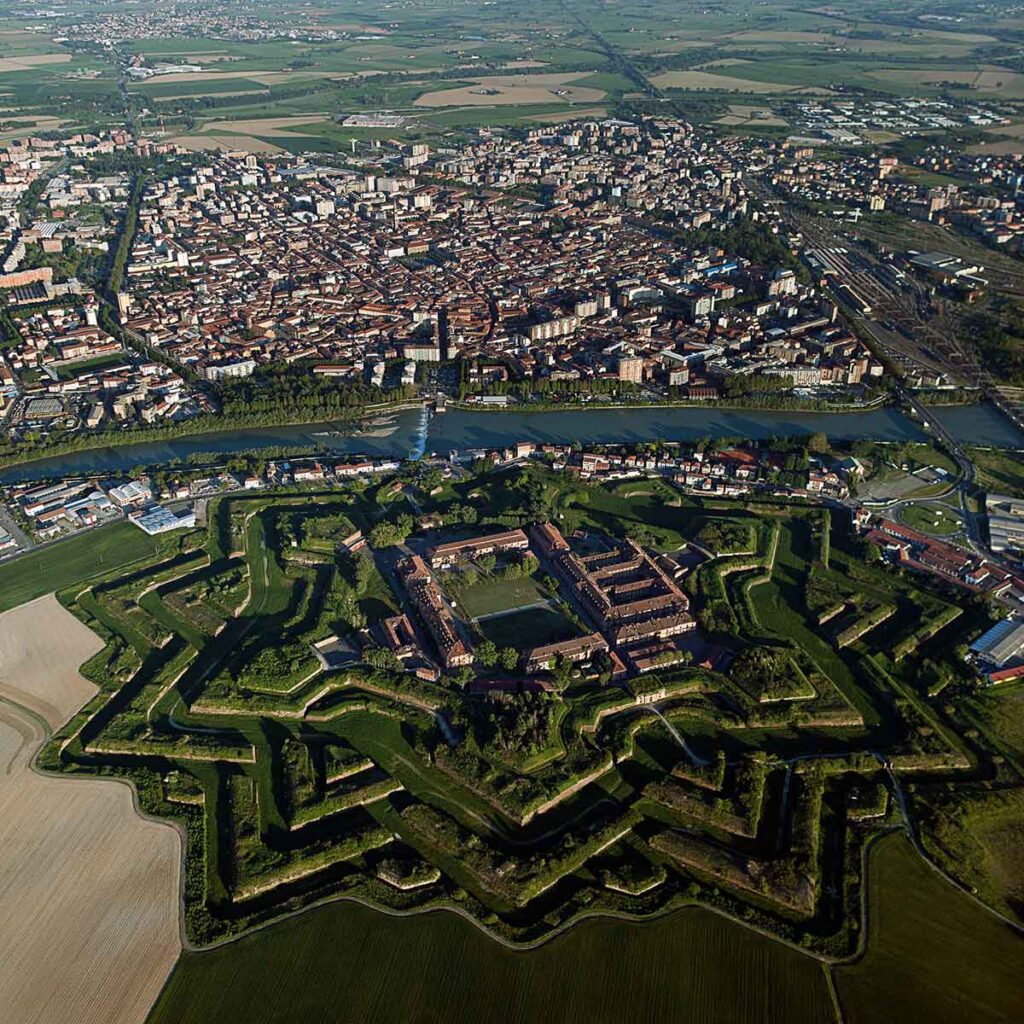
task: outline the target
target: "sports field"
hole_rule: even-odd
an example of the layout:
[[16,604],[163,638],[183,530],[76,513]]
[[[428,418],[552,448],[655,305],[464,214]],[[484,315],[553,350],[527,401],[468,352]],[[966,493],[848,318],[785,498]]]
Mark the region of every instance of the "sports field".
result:
[[546,600],[546,596],[531,578],[507,580],[488,580],[461,592],[459,598],[460,605],[465,612],[474,619],[520,608]]
[[559,641],[573,637],[579,632],[569,620],[554,608],[530,608],[486,619],[479,623],[484,636],[500,648],[512,645],[518,649],[528,649],[535,646]]

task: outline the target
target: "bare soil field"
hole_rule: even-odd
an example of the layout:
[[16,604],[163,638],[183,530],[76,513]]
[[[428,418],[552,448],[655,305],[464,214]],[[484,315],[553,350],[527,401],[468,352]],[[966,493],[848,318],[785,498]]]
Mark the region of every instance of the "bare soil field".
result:
[[[51,116],[40,116],[30,115],[13,117],[12,119],[21,122],[31,122],[31,125],[9,130],[0,130],[0,142],[3,142],[32,135],[39,132],[46,132],[55,130],[65,123],[64,119]],[[0,124],[4,119],[0,117]]]
[[[112,781],[48,777],[31,770],[31,759],[48,734],[44,722],[61,725],[95,690],[77,673],[77,665],[101,647],[100,640],[49,596],[0,615],[0,670],[3,680],[0,704],[0,949],[0,1020],[29,1024],[74,1021],[78,1024],[141,1024],[179,954],[180,837],[172,827],[140,818],[128,787]],[[17,700],[32,712],[7,701]]]
[[293,130],[304,125],[326,122],[329,117],[328,113],[315,113],[306,115],[295,115],[272,118],[264,118],[237,120],[224,120],[210,121],[203,125],[202,131],[212,133],[230,132],[240,134],[278,134],[282,132],[297,135],[308,135],[310,134]]
[[[323,28],[332,28],[338,30],[345,31],[358,32],[365,35],[377,35],[383,38],[392,34],[391,30],[383,28],[379,26],[364,24],[353,22],[325,22],[321,23]],[[306,12],[311,14],[314,12]]]
[[603,99],[607,93],[598,89],[566,84],[584,77],[575,71],[570,73],[502,76],[489,76],[473,80],[473,84],[459,88],[439,90],[423,94],[414,101],[415,106],[436,107],[518,105],[541,104],[562,102],[571,103],[593,103]]
[[239,135],[197,135],[193,136],[179,135],[168,139],[169,142],[195,152],[209,150],[224,152],[237,151],[274,154],[284,152],[282,148],[272,143],[251,136]]
[[607,116],[607,107],[588,107],[582,109],[576,108],[562,112],[531,115],[526,116],[521,120],[542,123],[558,123],[566,121]]
[[791,85],[762,82],[735,77],[713,74],[698,70],[668,71],[652,79],[652,83],[660,88],[692,89],[755,93],[827,92],[827,90]]
[[312,78],[331,77],[336,73],[312,71],[286,72],[282,71],[249,71],[237,70],[213,70],[197,72],[177,72],[152,77],[144,81],[154,84],[184,82],[197,82],[243,78],[258,82],[265,85],[279,84],[284,81],[300,81]]
[[682,40],[681,38],[659,43],[658,49],[649,55],[653,57],[661,57],[678,53],[688,49],[696,49],[705,47],[707,45],[705,41],[701,39]]
[[757,62],[747,58],[733,57],[714,59],[696,66],[698,70],[725,67],[733,67],[741,65],[753,65]]
[[163,50],[150,56],[153,61],[168,61],[172,58],[181,63],[196,64],[202,65],[209,64],[240,61],[244,59],[225,50],[208,50],[198,51],[185,49],[176,51]]
[[0,73],[28,70],[36,66],[70,62],[72,54],[68,53],[50,53],[0,58]]
[[50,594],[0,614],[0,698],[22,705],[46,720],[51,729],[56,730],[75,714],[96,692],[96,687],[78,673],[79,666],[103,647],[99,637],[61,606],[54,595]]
[[969,153],[986,153],[997,155],[1019,154],[1024,152],[1024,123],[1013,123],[988,130],[986,133],[993,141],[976,144],[967,148]]
[[1005,140],[978,144],[968,147],[967,152],[974,154],[1013,155],[1024,153],[1024,141],[1020,140],[1006,139]]
[[823,44],[828,43],[836,44],[837,40],[835,36],[821,32],[801,31],[755,30],[748,30],[729,34],[727,38],[734,41],[757,42],[782,42]]
[[997,136],[1006,137],[1016,139],[1024,139],[1024,123],[1014,123],[1006,125],[1002,125],[997,128],[991,129],[986,134]]
[[745,105],[732,104],[728,107],[729,113],[717,119],[714,123],[726,125],[757,125],[777,127],[787,127],[789,123],[769,109]]
[[863,132],[864,137],[870,141],[881,144],[900,141],[901,136],[896,133],[882,130],[870,131]]
[[247,95],[257,96],[266,95],[266,90],[260,89],[246,89],[242,90],[207,92],[198,91],[189,93],[164,96],[155,96],[151,98],[155,103],[195,99],[200,96],[209,95],[219,97],[231,97]]
[[915,30],[915,35],[943,41],[958,42],[966,42],[980,44],[988,44],[1000,41],[996,37],[989,34],[958,32],[952,32],[936,29],[919,30]]

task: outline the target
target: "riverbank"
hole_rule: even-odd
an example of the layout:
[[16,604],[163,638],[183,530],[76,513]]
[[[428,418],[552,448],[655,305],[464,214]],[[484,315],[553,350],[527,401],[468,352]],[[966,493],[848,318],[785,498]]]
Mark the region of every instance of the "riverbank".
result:
[[[350,416],[344,415],[328,420],[301,415],[276,417],[267,422],[260,416],[223,416],[211,414],[157,427],[127,430],[114,434],[99,432],[76,435],[76,440],[12,455],[0,456],[0,470],[96,451],[189,440],[209,435],[308,426],[326,426],[344,428],[343,432],[358,434],[366,424],[373,425],[382,418],[409,410],[422,408],[422,403],[404,401],[399,403],[367,406]],[[375,430],[369,436],[389,437],[387,430]]]
[[470,412],[479,411],[525,415],[540,412],[597,412],[627,410],[680,409],[710,408],[730,411],[780,413],[828,413],[871,412],[895,403],[890,396],[882,396],[868,403],[848,403],[819,400],[793,399],[785,402],[775,401],[762,402],[752,399],[685,399],[652,401],[568,402],[519,402],[506,405],[492,405],[455,399],[448,401],[447,408]]
[[[411,459],[510,447],[521,441],[537,444],[631,444],[658,441],[690,442],[725,439],[765,440],[824,433],[833,441],[921,442],[929,436],[921,424],[891,404],[870,410],[825,413],[726,409],[708,406],[579,409],[534,413],[454,408],[430,417],[424,404],[370,409],[371,417],[393,419],[392,425],[343,421],[223,430],[121,446],[90,449],[26,462],[0,469],[0,483],[130,472],[134,467],[182,464],[199,455],[226,460],[241,453],[297,451],[327,456]],[[1024,435],[992,405],[937,408],[934,413],[960,444],[1024,450]]]
[[[400,407],[373,408],[356,421],[338,420],[238,427],[220,421],[197,433],[160,434],[150,439],[114,444],[100,443],[58,454],[36,456],[30,459],[0,462],[0,483],[8,484],[37,479],[109,473],[127,473],[139,466],[187,464],[193,456],[207,456],[210,460],[266,451],[276,458],[286,458],[292,455],[338,454],[405,457],[414,449],[427,413],[423,406],[405,403]],[[375,422],[382,418],[393,419],[393,426],[386,428]]]
[[[402,412],[425,409],[429,401],[405,401],[368,406],[351,415],[344,415],[330,420],[304,415],[273,417],[267,422],[260,416],[222,416],[210,414],[183,421],[112,433],[98,432],[78,434],[70,441],[0,456],[0,471],[92,452],[182,442],[209,435],[290,428],[328,428],[317,433],[387,440],[396,428],[388,421]],[[754,413],[848,413],[876,411],[886,406],[887,400],[883,398],[870,404],[815,403],[769,404],[728,400],[602,403],[529,403],[502,407],[455,401],[448,402],[448,409],[472,413],[503,414],[524,416],[539,413],[601,413],[625,411],[650,411],[668,409],[710,409]]]
[[[386,420],[400,413],[430,407],[430,400],[418,400],[370,405],[328,420],[306,414],[273,416],[265,420],[265,414],[223,416],[211,413],[183,421],[165,422],[157,426],[129,429],[113,433],[95,432],[75,434],[69,441],[0,456],[0,471],[83,453],[190,439],[207,435],[254,430],[330,426],[333,433],[378,439],[390,437],[393,430]],[[711,409],[760,413],[846,413],[875,411],[890,404],[889,397],[883,396],[868,404],[796,400],[785,402],[759,402],[755,400],[730,400],[588,403],[543,402],[496,406],[453,400],[447,408],[458,411],[530,415],[540,412],[578,413],[620,411],[649,411],[657,409]]]

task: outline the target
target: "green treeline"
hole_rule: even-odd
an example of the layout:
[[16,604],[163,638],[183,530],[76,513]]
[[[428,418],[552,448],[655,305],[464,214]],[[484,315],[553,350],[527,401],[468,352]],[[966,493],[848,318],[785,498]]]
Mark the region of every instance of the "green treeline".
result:
[[224,417],[244,416],[257,424],[271,425],[295,421],[280,417],[308,416],[307,423],[319,419],[335,419],[348,413],[359,413],[369,405],[407,401],[416,397],[416,389],[408,385],[385,389],[370,384],[356,383],[339,384],[335,381],[316,379],[307,368],[298,366],[276,367],[262,369],[252,376],[223,382],[218,389]]

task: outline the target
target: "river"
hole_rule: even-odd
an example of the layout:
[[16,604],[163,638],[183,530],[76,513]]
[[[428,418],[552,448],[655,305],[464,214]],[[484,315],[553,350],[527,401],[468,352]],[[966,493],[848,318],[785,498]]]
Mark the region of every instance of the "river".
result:
[[[33,479],[126,472],[138,465],[166,464],[200,454],[227,456],[250,449],[311,445],[336,454],[419,458],[425,454],[509,446],[520,440],[538,443],[610,443],[660,440],[689,441],[704,438],[736,437],[756,440],[824,431],[832,440],[920,441],[925,435],[920,425],[895,408],[888,407],[861,413],[769,412],[701,407],[655,407],[638,409],[570,410],[537,413],[453,410],[428,418],[423,409],[381,414],[360,430],[329,423],[300,426],[253,428],[84,451],[45,459],[0,471],[0,482],[11,483]],[[956,439],[966,444],[1024,448],[1024,435],[990,404],[932,410]]]

